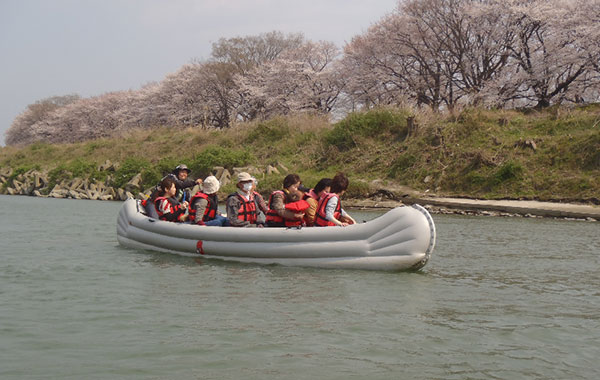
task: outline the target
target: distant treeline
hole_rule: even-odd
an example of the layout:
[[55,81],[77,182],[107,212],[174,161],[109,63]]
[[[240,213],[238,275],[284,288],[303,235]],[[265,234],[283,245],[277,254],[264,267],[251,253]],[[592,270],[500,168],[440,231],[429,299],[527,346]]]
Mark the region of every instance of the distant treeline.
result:
[[493,108],[546,107],[556,104],[597,102],[600,97],[600,0],[408,0],[399,2],[397,9],[372,25],[364,34],[356,36],[341,50],[331,42],[306,40],[303,35],[274,32],[253,36],[222,39],[213,44],[211,56],[206,60],[187,64],[160,82],[148,84],[138,90],[113,92],[89,98],[72,95],[50,97],[30,105],[14,121],[6,136],[7,145],[30,144],[37,141],[56,143],[73,142],[110,136],[135,128],[151,128],[157,126],[227,128],[239,121],[263,120],[276,115],[307,113],[340,116],[356,110],[365,110],[384,105],[426,107],[436,111],[474,105]]

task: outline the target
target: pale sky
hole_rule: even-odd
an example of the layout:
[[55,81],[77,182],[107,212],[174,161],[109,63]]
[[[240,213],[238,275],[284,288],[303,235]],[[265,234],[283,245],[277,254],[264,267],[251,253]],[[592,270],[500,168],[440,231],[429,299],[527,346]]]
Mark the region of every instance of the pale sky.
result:
[[4,135],[15,117],[30,104],[51,96],[74,94],[87,97],[120,90],[137,89],[146,83],[160,80],[194,59],[202,60],[208,58],[213,43],[220,38],[255,35],[276,30],[286,33],[303,33],[307,39],[331,41],[341,48],[355,36],[364,33],[369,26],[396,8],[397,0],[115,0],[0,0],[0,145],[4,145]]

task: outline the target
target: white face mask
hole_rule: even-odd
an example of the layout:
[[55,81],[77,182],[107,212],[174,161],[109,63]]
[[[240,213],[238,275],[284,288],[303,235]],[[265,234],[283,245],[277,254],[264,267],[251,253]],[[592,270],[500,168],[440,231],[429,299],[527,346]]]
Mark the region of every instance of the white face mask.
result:
[[252,186],[253,184],[249,182],[250,183],[244,183],[243,186],[243,190],[247,192],[249,192],[252,188]]

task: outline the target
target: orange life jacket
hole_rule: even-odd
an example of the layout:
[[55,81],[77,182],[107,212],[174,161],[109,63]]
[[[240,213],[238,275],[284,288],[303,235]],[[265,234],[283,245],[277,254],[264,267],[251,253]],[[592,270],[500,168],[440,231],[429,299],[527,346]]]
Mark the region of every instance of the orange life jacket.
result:
[[326,219],[326,207],[329,200],[334,197],[338,197],[338,203],[333,215],[335,219],[339,220],[341,213],[341,201],[336,193],[328,193],[320,199],[317,207],[317,211],[315,217],[315,226],[334,226],[336,224]]
[[189,216],[189,220],[193,223],[195,223],[197,210],[195,208],[195,203],[197,199],[201,198],[207,200],[208,203],[205,209],[202,217],[202,221],[207,221],[215,219],[218,209],[218,204],[213,200],[215,199],[200,191],[198,191],[190,200]]
[[253,224],[256,223],[258,214],[257,212],[256,203],[253,199],[248,200],[237,192],[228,196],[230,197],[237,196],[240,201],[240,206],[237,217],[238,219],[243,221],[247,221]]

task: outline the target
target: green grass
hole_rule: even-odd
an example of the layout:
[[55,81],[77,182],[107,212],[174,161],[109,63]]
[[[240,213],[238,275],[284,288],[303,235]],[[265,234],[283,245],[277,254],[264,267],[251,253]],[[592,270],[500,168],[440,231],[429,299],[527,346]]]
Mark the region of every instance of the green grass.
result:
[[[281,163],[301,176],[305,185],[312,186],[321,178],[334,176],[337,171],[344,171],[350,178],[349,196],[365,197],[373,190],[368,184],[375,179],[384,180],[389,186],[401,185],[442,195],[488,198],[583,199],[599,198],[600,190],[600,104],[575,108],[553,107],[544,111],[534,110],[507,110],[467,109],[449,115],[389,108],[352,113],[334,124],[321,117],[296,115],[249,123],[241,123],[228,130],[185,129],[162,127],[151,130],[131,131],[117,138],[96,140],[73,144],[55,144],[38,143],[24,147],[0,147],[0,166],[12,168],[21,173],[35,167],[49,171],[54,182],[78,176],[112,181],[114,186],[122,186],[138,173],[142,173],[144,187],[150,187],[181,162],[192,168],[192,175],[207,175],[214,166],[232,167],[277,165]],[[260,177],[259,189],[266,193],[280,186],[285,173]],[[97,167],[107,159],[120,165],[115,173],[98,172]],[[417,126],[409,135],[407,120],[413,116]],[[536,150],[518,144],[526,140],[535,140]],[[223,187],[223,192],[233,191],[232,185]]]

